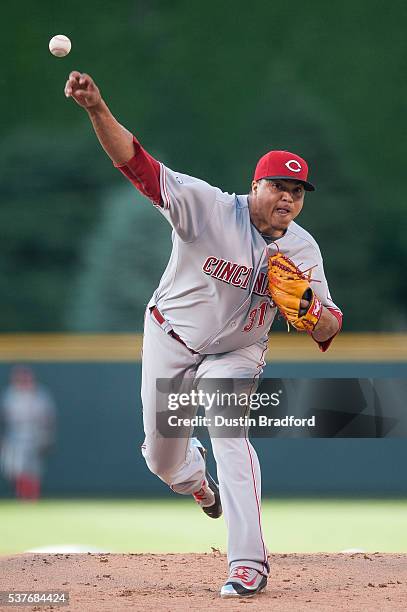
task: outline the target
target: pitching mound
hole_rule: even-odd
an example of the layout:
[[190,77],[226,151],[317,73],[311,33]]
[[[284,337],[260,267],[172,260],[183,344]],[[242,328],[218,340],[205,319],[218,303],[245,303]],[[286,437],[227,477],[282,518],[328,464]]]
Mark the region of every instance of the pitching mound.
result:
[[[407,610],[407,554],[289,554],[271,555],[271,576],[267,590],[255,598],[243,600],[219,599],[218,591],[226,575],[226,557],[216,551],[212,554],[47,554],[16,555],[0,558],[0,590],[26,591],[57,590],[69,591],[70,604],[59,609],[84,612],[134,610],[138,611],[211,610],[223,610],[241,612],[244,607],[252,612],[259,610],[288,611],[343,610],[359,612],[363,610]],[[59,607],[31,605],[26,610],[55,610]]]

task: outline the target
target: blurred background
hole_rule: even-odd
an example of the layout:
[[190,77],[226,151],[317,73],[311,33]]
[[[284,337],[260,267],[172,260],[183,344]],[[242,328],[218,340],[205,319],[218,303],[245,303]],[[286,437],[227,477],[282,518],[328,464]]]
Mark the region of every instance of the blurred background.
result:
[[[13,552],[41,545],[74,544],[111,550],[206,550],[210,544],[225,549],[224,526],[206,525],[189,500],[178,500],[146,468],[138,451],[143,439],[140,411],[140,339],[145,305],[158,282],[170,252],[170,231],[164,219],[119,175],[96,141],[84,111],[62,95],[66,77],[73,68],[92,74],[117,119],[136,134],[146,148],[169,167],[199,177],[230,192],[247,193],[258,156],[273,148],[293,150],[306,158],[318,192],[308,195],[299,221],[320,243],[333,299],[344,311],[344,330],[326,356],[278,326],[271,338],[267,376],[405,378],[407,369],[407,288],[404,271],[407,254],[405,198],[407,7],[401,0],[394,0],[390,8],[377,1],[311,2],[188,2],[184,0],[124,0],[120,3],[71,0],[67,3],[21,1],[3,8],[1,25],[0,214],[1,241],[0,360],[1,421],[0,552]],[[404,439],[275,440],[256,440],[263,466],[266,518],[265,527],[271,550],[338,550],[356,546],[368,549],[407,550],[406,508],[407,479],[404,472],[407,451]],[[70,55],[59,60],[48,52],[48,41],[55,34],[66,34],[73,41]],[[185,539],[185,520],[196,535]],[[35,504],[14,502],[14,497],[24,500],[44,499]]]

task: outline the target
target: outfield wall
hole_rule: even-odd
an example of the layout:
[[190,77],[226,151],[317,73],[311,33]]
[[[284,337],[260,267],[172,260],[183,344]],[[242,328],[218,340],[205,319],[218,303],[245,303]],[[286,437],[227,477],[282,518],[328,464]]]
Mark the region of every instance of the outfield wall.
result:
[[[93,354],[85,337],[81,336],[82,345],[72,337],[54,337],[20,340],[9,336],[0,338],[0,390],[5,388],[12,365],[18,363],[30,365],[40,381],[50,389],[57,404],[57,444],[49,458],[44,481],[44,494],[69,496],[86,495],[144,496],[168,495],[167,487],[148,471],[140,454],[140,446],[143,440],[140,393],[141,364],[138,360],[140,339],[124,336],[92,337]],[[403,467],[407,464],[407,448],[406,439],[383,439],[255,439],[254,444],[259,454],[263,469],[263,490],[266,495],[313,495],[318,494],[381,495],[407,495],[407,481]],[[382,362],[372,359],[374,343],[369,344],[367,337],[361,335],[358,342],[344,334],[341,347],[338,337],[337,347],[325,361],[316,349],[313,354],[319,361],[310,361],[309,348],[293,351],[290,360],[286,349],[284,360],[269,361],[265,376],[286,378],[323,377],[407,378],[407,360],[403,352],[406,346],[405,337],[395,336],[392,346],[389,338],[372,338],[382,345]],[[297,343],[307,339],[294,335],[288,339],[278,335],[269,352],[276,351],[279,343]],[[4,479],[0,477],[0,496],[10,495],[11,489]],[[371,357],[362,361],[351,359],[363,351]],[[353,353],[346,354],[345,343],[352,348]],[[397,359],[391,359],[393,345]],[[129,350],[133,351],[133,359],[129,359]]]

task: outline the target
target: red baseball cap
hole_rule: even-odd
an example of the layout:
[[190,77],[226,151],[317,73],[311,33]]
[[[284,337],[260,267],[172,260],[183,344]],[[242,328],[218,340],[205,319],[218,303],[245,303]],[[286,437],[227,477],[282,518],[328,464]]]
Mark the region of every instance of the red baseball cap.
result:
[[296,180],[302,183],[306,191],[315,191],[315,187],[311,183],[307,181],[308,171],[308,165],[304,159],[293,153],[286,151],[270,151],[260,158],[255,169],[254,178],[257,181],[264,178],[269,179],[289,179]]

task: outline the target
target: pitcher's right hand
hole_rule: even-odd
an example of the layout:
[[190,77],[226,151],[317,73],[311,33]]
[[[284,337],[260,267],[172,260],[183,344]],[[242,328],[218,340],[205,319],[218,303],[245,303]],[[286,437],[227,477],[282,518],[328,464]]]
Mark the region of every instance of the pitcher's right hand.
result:
[[69,76],[65,86],[64,92],[66,97],[71,97],[81,106],[86,109],[88,109],[97,105],[101,102],[101,95],[99,89],[91,77],[87,74],[76,71],[72,71]]

